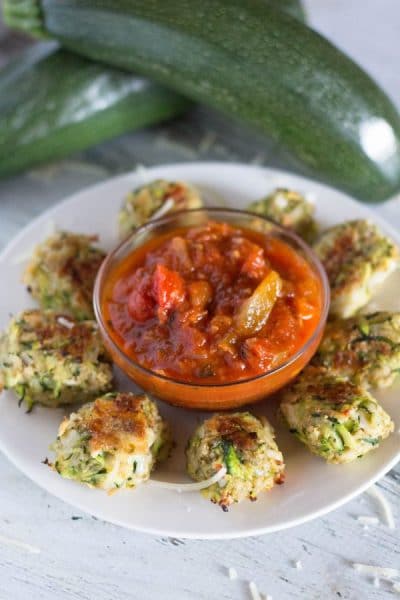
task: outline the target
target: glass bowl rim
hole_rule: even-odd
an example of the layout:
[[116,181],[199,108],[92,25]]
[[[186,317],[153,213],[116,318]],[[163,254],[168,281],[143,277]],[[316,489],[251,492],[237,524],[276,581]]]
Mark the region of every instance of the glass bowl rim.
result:
[[[280,225],[272,219],[244,210],[221,207],[205,207],[176,211],[155,219],[151,219],[136,229],[113,248],[106,256],[101,265],[96,277],[93,295],[93,302],[95,317],[102,335],[122,359],[146,375],[185,388],[227,388],[250,383],[270,376],[284,370],[299,359],[316,340],[325,326],[328,315],[330,303],[330,288],[326,272],[320,260],[312,248],[299,236],[291,230]],[[296,243],[305,255],[308,263],[312,265],[316,271],[321,285],[322,299],[322,308],[318,323],[312,334],[300,348],[283,363],[263,373],[240,380],[223,383],[203,383],[182,381],[173,377],[160,374],[142,365],[130,357],[118,346],[109,333],[103,320],[100,300],[102,288],[103,278],[109,264],[119,252],[137,236],[156,226],[164,224],[168,225],[176,218],[185,214],[195,214],[200,212],[218,213],[227,213],[234,215],[260,219],[273,226],[277,231]]]

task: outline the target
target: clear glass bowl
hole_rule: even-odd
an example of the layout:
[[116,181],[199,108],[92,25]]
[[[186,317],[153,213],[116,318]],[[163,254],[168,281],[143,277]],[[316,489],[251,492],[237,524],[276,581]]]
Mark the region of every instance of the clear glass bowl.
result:
[[[295,234],[267,219],[244,211],[221,208],[206,208],[173,213],[148,223],[139,228],[106,256],[97,276],[94,292],[94,310],[105,345],[115,363],[142,389],[171,404],[187,408],[207,410],[218,410],[235,408],[261,400],[285,385],[301,371],[314,355],[322,336],[328,313],[330,296],[328,281],[324,270],[318,258],[309,246]],[[319,279],[322,297],[320,318],[313,333],[303,346],[281,365],[262,374],[251,378],[227,383],[203,384],[183,382],[154,372],[138,364],[119,347],[110,334],[109,330],[102,313],[102,302],[105,283],[110,273],[120,261],[140,246],[161,234],[180,227],[197,226],[211,220],[225,222],[233,226],[240,226],[277,237],[289,245],[305,258]]]

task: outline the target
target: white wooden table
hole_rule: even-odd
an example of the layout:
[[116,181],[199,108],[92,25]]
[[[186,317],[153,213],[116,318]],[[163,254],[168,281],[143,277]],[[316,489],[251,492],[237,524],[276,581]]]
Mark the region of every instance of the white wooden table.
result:
[[[385,525],[371,526],[366,531],[356,519],[356,515],[377,514],[374,504],[364,496],[325,517],[295,529],[263,537],[226,542],[185,541],[157,538],[124,530],[81,513],[46,493],[17,471],[4,457],[0,456],[0,600],[75,599],[83,600],[226,599],[249,599],[248,581],[254,579],[261,593],[271,595],[274,600],[358,600],[396,597],[389,583],[382,582],[379,589],[351,568],[352,561],[400,568],[400,468],[395,469],[378,484],[393,507],[398,528],[390,531]],[[0,243],[1,247],[34,216],[73,191],[141,163],[146,165],[197,159],[240,160],[280,166],[290,165],[285,156],[263,140],[222,118],[203,109],[196,109],[191,115],[176,123],[123,137],[61,163],[0,183]],[[399,66],[400,62],[400,0],[307,0],[307,5],[312,23],[360,62],[387,90],[400,108]],[[377,209],[400,228],[400,199]],[[0,62],[20,44],[0,31]],[[231,582],[227,575],[227,567],[237,568],[239,579]],[[294,568],[294,562],[301,560],[302,570]],[[2,282],[1,293],[7,293],[6,282]]]

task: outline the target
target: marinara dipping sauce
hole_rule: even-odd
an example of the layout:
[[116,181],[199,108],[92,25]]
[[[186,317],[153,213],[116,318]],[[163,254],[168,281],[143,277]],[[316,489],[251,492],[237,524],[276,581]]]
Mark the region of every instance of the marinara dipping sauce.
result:
[[209,220],[197,226],[181,227],[163,232],[126,255],[110,272],[105,282],[101,300],[101,309],[109,336],[126,355],[142,367],[180,382],[196,384],[226,384],[256,377],[281,365],[297,352],[313,334],[321,318],[322,294],[320,279],[303,256],[277,236],[222,222]]

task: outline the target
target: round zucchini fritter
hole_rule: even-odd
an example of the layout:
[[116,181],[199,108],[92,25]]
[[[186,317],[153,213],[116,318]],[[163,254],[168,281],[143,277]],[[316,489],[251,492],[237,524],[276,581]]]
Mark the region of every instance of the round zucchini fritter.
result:
[[190,439],[186,450],[188,475],[198,482],[212,477],[221,467],[226,467],[228,473],[222,480],[202,490],[202,494],[214,503],[219,504],[225,512],[230,505],[246,498],[254,501],[260,492],[270,490],[275,483],[282,483],[284,478],[284,464],[282,455],[275,442],[273,429],[265,417],[258,418],[247,412],[228,414],[217,414],[206,420],[196,430]]
[[123,488],[132,488],[148,479],[156,461],[167,459],[172,443],[170,429],[161,417],[155,404],[145,395],[118,392],[107,394],[83,406],[76,412],[65,418],[60,426],[57,439],[51,447],[55,454],[54,464],[50,464],[62,477],[75,480],[92,487],[101,488],[110,492]]
[[364,388],[349,381],[329,374],[326,370],[309,367],[282,393],[280,410],[291,431],[306,445],[311,452],[323,458],[330,463],[347,463],[361,457],[374,448],[393,431],[394,425],[390,417],[377,402]]
[[30,408],[36,403],[52,407],[90,399],[109,390],[112,382],[112,367],[104,349],[97,325],[94,321],[74,321],[64,315],[51,311],[29,310],[12,319],[6,333],[0,338],[0,388],[12,389]]
[[172,182],[160,179],[144,185],[129,193],[125,199],[118,216],[118,221],[120,236],[122,238],[126,237],[138,227],[144,224],[162,207],[163,203],[170,199],[174,202],[169,212],[187,209],[202,208],[203,202],[199,193],[195,188],[184,182]]
[[343,318],[351,317],[370,300],[376,290],[388,276],[397,268],[399,260],[399,251],[392,241],[382,233],[376,225],[366,220],[358,220],[340,224],[325,231],[313,247],[324,266],[327,273],[331,289],[331,304],[330,311],[332,315]]
[[312,364],[328,368],[330,374],[349,378],[355,383],[369,387],[385,388],[391,386],[400,370],[400,313],[377,312],[370,314],[361,315],[345,320],[336,320],[329,322],[325,330],[323,338],[317,353],[312,360]]
[[37,247],[25,271],[23,279],[32,295],[39,303],[42,309],[51,309],[70,314],[74,318],[81,320],[94,318],[92,299],[95,279],[100,266],[105,256],[104,252],[92,245],[97,240],[97,236],[89,236],[60,231],[51,236]]
[[311,243],[316,239],[318,228],[314,218],[314,206],[302,195],[295,191],[283,188],[278,188],[265,198],[250,204],[247,210],[271,219],[279,224],[292,230],[302,237],[306,242]]

